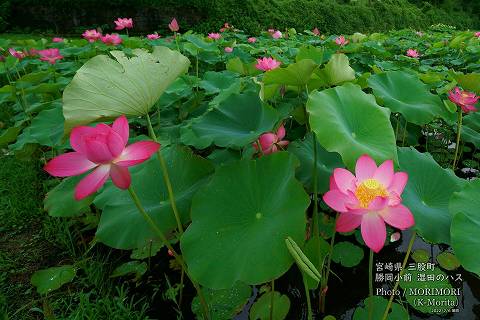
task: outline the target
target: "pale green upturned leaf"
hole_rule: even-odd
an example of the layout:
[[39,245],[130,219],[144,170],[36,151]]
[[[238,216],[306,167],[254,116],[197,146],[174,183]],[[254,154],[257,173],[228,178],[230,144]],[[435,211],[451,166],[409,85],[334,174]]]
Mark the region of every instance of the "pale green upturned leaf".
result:
[[123,114],[133,116],[145,115],[156,102],[165,90],[178,76],[186,71],[190,63],[188,59],[177,51],[173,51],[165,47],[154,47],[152,54],[142,49],[133,50],[134,57],[129,58],[121,51],[110,51],[116,60],[104,55],[95,56],[86,63],[77,71],[70,84],[66,88],[63,95],[63,113],[65,117],[65,132],[67,133],[75,126],[86,124],[100,119],[117,117]]
[[344,82],[355,80],[355,70],[350,67],[348,57],[344,54],[338,53],[331,56],[329,61],[324,68],[318,71],[318,75],[330,86],[340,84]]
[[46,269],[37,271],[32,275],[31,280],[32,285],[36,286],[38,294],[46,294],[61,287],[64,284],[68,283],[72,281],[76,274],[76,270],[74,266],[70,265],[62,265],[64,266],[53,267]]
[[314,71],[318,66],[313,60],[309,59],[304,59],[294,63],[290,64],[285,68],[279,68],[266,72],[264,76],[263,80],[265,84],[280,84],[296,86],[305,86],[309,81]]

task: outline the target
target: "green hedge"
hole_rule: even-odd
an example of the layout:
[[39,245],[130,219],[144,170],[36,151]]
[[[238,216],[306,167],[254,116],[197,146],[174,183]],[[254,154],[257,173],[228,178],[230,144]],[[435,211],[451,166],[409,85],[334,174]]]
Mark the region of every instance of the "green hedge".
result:
[[[418,6],[405,0],[221,0],[106,0],[102,1],[94,0],[14,0],[0,1],[0,25],[12,30],[23,31],[48,31],[54,33],[77,33],[87,27],[99,26],[109,32],[113,27],[113,20],[117,17],[133,17],[135,21],[134,32],[143,33],[155,30],[165,33],[167,24],[172,17],[177,17],[183,30],[192,29],[201,32],[218,30],[224,22],[228,22],[250,34],[256,34],[268,27],[273,27],[278,29],[295,28],[300,31],[317,27],[324,33],[343,33],[384,31],[410,27],[418,29],[425,28],[433,24],[441,23],[455,26],[460,29],[471,29],[480,28],[479,16],[461,11],[445,10],[425,2]],[[454,0],[459,2],[470,0]]]

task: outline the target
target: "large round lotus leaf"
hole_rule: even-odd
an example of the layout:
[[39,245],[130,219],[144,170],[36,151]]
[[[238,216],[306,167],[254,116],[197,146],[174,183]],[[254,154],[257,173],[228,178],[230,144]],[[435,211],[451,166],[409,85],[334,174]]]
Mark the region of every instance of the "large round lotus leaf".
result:
[[472,91],[476,93],[480,93],[480,73],[471,73],[469,74],[462,74],[455,76],[455,78],[460,86],[465,90],[467,90]]
[[313,60],[309,59],[305,59],[289,65],[285,68],[279,68],[266,72],[264,76],[263,80],[265,84],[280,84],[296,86],[304,86],[308,83],[313,72],[318,66]]
[[279,277],[289,269],[294,261],[285,245],[286,236],[290,236],[300,245],[304,243],[306,218],[305,211],[309,203],[309,199],[302,186],[294,177],[295,171],[298,161],[291,155],[285,152],[280,152],[255,160],[242,160],[219,167],[210,182],[195,195],[192,204],[192,223],[181,238],[181,247],[191,276],[201,284],[210,288],[218,289],[231,287],[237,280],[249,284],[260,284]]
[[38,294],[46,294],[61,287],[64,284],[71,282],[74,278],[76,274],[76,268],[71,265],[62,265],[64,266],[53,267],[46,269],[37,271],[32,275],[31,280],[32,285],[36,286]]
[[[287,295],[283,295],[279,292],[275,291],[270,291],[263,294],[252,306],[250,310],[249,319],[252,320],[282,320],[286,318],[288,314],[290,307],[290,300]],[[273,293],[273,308],[272,317],[270,317],[271,313],[272,295]]]
[[277,111],[269,106],[264,106],[256,93],[251,92],[243,94],[233,94],[220,103],[217,108],[214,108],[201,117],[195,119],[188,125],[181,130],[181,138],[183,143],[194,146],[201,149],[207,147],[213,143],[218,146],[223,147],[242,147],[254,141],[263,133],[272,130],[278,120]]
[[[144,247],[150,240],[159,241],[155,234],[141,216],[127,191],[123,191],[114,186],[110,181],[104,190],[95,200],[95,205],[103,211],[96,234],[97,239],[108,246],[119,249],[131,249]],[[174,147],[161,150],[166,162],[176,201],[183,223],[190,221],[189,214],[191,200],[194,194],[212,172],[213,168],[209,161],[194,155],[187,148]],[[148,162],[130,168],[132,179],[132,186],[140,199],[141,203],[146,211],[166,235],[177,226],[176,221],[170,203],[157,156],[155,154]]]
[[461,137],[464,141],[473,143],[477,148],[480,148],[480,112],[475,112],[467,115],[463,118],[462,134]]
[[389,117],[390,111],[377,105],[373,96],[364,93],[359,86],[348,83],[337,87],[310,94],[307,104],[307,110],[310,115],[309,120],[312,130],[316,133],[319,142],[327,151],[340,153],[343,161],[349,169],[353,169],[358,158],[364,154],[368,154],[379,163],[389,159],[397,160],[397,153],[394,132]]
[[477,179],[470,182],[459,192],[455,193],[450,200],[450,212],[453,217],[451,228],[451,244],[457,257],[465,269],[475,273],[480,276],[480,260],[477,255],[480,251],[480,188],[480,180]]
[[79,201],[74,200],[74,191],[75,187],[85,175],[79,175],[81,176],[70,177],[65,179],[58,185],[47,193],[44,203],[44,209],[48,212],[50,216],[57,217],[71,217],[80,215],[81,213],[90,212],[90,205],[94,199],[94,195],[89,196]]
[[451,170],[442,168],[428,153],[421,153],[412,148],[399,148],[399,152],[400,170],[408,173],[409,178],[405,189],[402,195],[403,200],[403,204],[409,208],[413,214],[415,219],[415,228],[423,238],[432,243],[450,243],[450,232],[451,218],[448,207],[450,198],[453,193],[460,190],[464,182],[463,180],[455,176]]
[[350,268],[355,266],[360,263],[364,256],[364,252],[362,248],[351,243],[347,241],[343,241],[334,245],[332,256],[332,260],[337,263],[341,264],[342,266]]
[[316,73],[322,81],[326,84],[331,86],[343,83],[343,82],[355,80],[355,70],[350,67],[348,58],[345,54],[341,53],[337,53],[332,55],[329,61],[323,69],[317,71]]
[[154,47],[153,52],[149,53],[142,49],[136,49],[131,52],[135,55],[129,59],[122,51],[110,51],[116,60],[112,59],[105,55],[99,55],[92,58],[79,69],[68,86],[64,89],[63,100],[63,113],[65,117],[65,132],[69,132],[75,126],[89,123],[102,118],[112,118],[123,114],[132,116],[145,115],[157,101],[167,87],[181,74],[187,70],[190,63],[188,59],[177,51],[173,51],[165,47]]
[[385,106],[389,108],[394,112],[401,113],[407,121],[418,125],[422,125],[428,123],[434,119],[439,117],[444,118],[448,118],[448,112],[444,106],[440,97],[431,93],[426,85],[420,81],[416,75],[401,71],[389,71],[381,74],[372,75],[368,80],[368,84],[373,90],[374,95],[382,99]]
[[[389,301],[385,298],[380,296],[372,296],[374,297],[369,297],[364,300],[363,307],[360,306],[356,308],[353,316],[353,320],[379,320],[383,318],[383,315]],[[406,320],[410,319],[408,313],[403,306],[393,302],[391,307],[390,312],[387,317],[387,320]]]

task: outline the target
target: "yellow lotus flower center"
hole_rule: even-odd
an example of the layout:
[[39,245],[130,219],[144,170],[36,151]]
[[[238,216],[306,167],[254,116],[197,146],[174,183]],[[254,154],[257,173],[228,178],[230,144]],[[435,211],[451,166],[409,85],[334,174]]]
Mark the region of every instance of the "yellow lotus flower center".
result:
[[361,207],[363,208],[367,208],[371,201],[377,197],[377,196],[388,197],[388,192],[381,182],[375,179],[366,179],[358,186],[355,192],[355,195],[358,200]]

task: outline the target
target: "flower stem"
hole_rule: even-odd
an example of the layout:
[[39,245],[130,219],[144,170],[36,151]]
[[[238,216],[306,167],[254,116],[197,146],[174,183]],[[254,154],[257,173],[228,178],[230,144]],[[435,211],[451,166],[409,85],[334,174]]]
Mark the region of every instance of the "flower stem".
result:
[[175,39],[178,52],[182,53],[181,52],[179,47],[178,36],[177,31],[176,33],[175,31],[174,34]]
[[461,133],[462,123],[462,112],[461,108],[457,108],[460,110],[458,110],[457,129],[456,142],[454,158],[452,168],[452,170],[455,170],[457,162],[457,158],[459,149]]
[[368,311],[369,316],[368,319],[370,320],[372,316],[372,312],[373,310],[372,306],[373,290],[373,262],[374,254],[373,250],[370,249],[369,258],[369,296]]
[[313,318],[311,303],[309,289],[308,291],[308,286],[306,278],[306,276],[302,274],[305,292],[307,303],[308,316],[307,318],[308,320],[312,320]]
[[270,310],[270,314],[269,319],[272,320],[273,320],[273,316],[274,300],[274,295],[275,291],[274,284],[274,280],[272,280],[271,283],[271,293]]
[[388,316],[389,311],[392,305],[393,300],[395,295],[395,293],[399,285],[399,282],[404,273],[406,265],[412,249],[416,236],[416,232],[415,230],[412,234],[402,265],[402,266],[398,279],[395,284],[391,294],[386,308],[383,315],[382,320],[386,320]]
[[334,223],[334,230],[331,239],[330,243],[330,247],[327,262],[327,268],[325,277],[321,287],[320,300],[320,304],[321,312],[324,313],[325,311],[325,306],[326,294],[328,286],[328,283],[331,266],[331,258],[332,256],[336,233],[335,228],[337,219],[338,219],[339,214],[337,212]]

